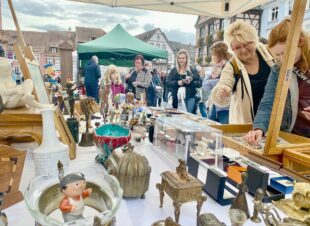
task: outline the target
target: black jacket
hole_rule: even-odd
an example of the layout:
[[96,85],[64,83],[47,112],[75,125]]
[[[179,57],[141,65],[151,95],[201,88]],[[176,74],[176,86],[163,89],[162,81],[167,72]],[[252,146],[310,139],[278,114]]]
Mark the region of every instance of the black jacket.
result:
[[[197,71],[197,70],[192,67],[190,67],[191,71],[187,71],[187,76],[191,76],[193,79],[190,84],[184,84],[183,87],[186,87],[186,98],[190,98],[195,97],[196,93],[196,89],[201,87],[202,85],[202,80],[199,75]],[[177,95],[179,87],[181,87],[178,83],[178,81],[184,79],[184,76],[180,75],[177,71],[176,68],[173,68],[168,75],[166,84],[168,89],[172,92],[172,96]]]

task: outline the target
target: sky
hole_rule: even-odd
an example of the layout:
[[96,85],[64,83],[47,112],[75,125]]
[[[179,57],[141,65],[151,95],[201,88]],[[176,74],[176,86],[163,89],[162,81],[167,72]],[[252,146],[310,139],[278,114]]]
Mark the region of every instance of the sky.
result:
[[[68,30],[70,26],[73,32],[76,26],[100,28],[107,32],[111,31],[119,22],[131,35],[136,35],[159,27],[167,36],[169,40],[195,44],[195,30],[194,25],[197,19],[197,16],[169,13],[151,11],[126,8],[112,8],[108,6],[104,6],[92,4],[81,3],[64,0],[13,0],[14,7],[21,30],[45,31],[48,30]],[[3,29],[11,29],[15,30],[15,26],[6,0],[2,1]]]

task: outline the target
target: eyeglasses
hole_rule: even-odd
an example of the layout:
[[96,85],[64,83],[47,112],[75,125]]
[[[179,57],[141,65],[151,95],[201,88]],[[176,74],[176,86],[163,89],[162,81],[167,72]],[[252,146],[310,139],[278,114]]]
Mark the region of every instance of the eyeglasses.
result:
[[251,49],[251,48],[254,43],[255,42],[251,41],[249,42],[235,46],[236,47],[232,47],[232,50],[237,52],[241,51],[242,47],[243,48],[248,50]]

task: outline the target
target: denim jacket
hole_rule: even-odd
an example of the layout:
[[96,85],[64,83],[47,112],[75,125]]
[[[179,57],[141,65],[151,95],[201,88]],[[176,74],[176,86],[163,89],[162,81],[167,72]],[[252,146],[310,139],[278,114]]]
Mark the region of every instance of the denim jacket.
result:
[[[280,67],[276,65],[271,68],[271,73],[268,79],[267,83],[265,87],[265,91],[258,108],[253,124],[253,129],[261,129],[265,133],[267,132],[269,124],[271,114],[274,101],[275,95],[278,79]],[[296,74],[292,74],[292,76],[288,94],[286,100],[281,126],[281,131],[285,131],[290,132],[295,124],[297,114],[298,102],[298,86]]]

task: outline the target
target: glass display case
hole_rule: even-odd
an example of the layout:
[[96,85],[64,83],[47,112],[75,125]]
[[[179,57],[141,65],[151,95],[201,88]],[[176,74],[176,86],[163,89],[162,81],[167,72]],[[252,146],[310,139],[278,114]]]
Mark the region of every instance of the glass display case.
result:
[[187,161],[192,158],[199,162],[203,162],[210,166],[218,167],[222,169],[222,133],[220,130],[210,127],[204,123],[197,122],[190,119],[179,114],[180,115],[166,116],[158,117],[155,124],[154,139],[154,145],[161,151],[163,151],[168,158],[181,159]]

